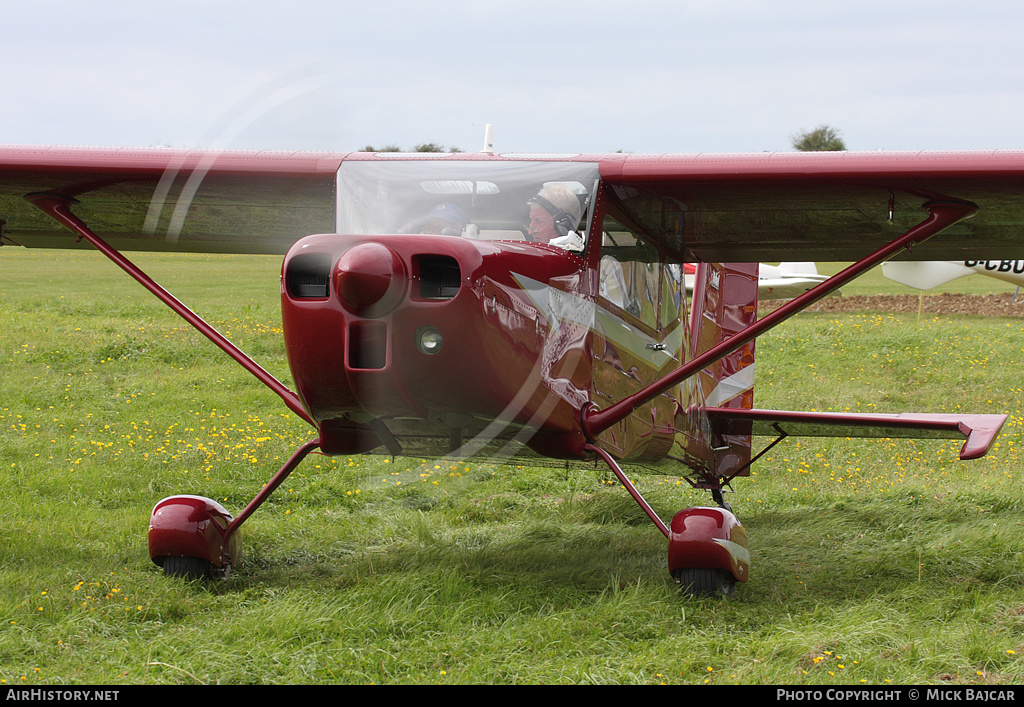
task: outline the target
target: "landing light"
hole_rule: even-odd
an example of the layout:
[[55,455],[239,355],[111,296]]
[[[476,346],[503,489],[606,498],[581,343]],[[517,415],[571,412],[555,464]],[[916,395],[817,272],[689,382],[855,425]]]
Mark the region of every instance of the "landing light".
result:
[[416,345],[421,352],[431,355],[438,353],[441,349],[443,345],[443,338],[440,332],[434,327],[427,326],[421,327],[416,331]]

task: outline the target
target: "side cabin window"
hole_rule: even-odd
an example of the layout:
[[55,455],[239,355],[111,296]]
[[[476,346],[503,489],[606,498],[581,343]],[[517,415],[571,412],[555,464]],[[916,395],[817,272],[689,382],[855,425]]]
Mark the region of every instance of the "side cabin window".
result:
[[606,217],[602,231],[602,242],[599,295],[602,300],[627,313],[652,330],[672,329],[684,308],[683,296],[684,284],[682,265],[673,263],[664,263],[656,249],[638,238],[627,228],[610,217]]

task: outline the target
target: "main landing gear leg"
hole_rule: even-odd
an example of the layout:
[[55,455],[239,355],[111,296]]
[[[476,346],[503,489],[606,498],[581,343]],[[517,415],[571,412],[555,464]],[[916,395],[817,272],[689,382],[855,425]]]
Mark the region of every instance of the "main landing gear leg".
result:
[[151,515],[149,530],[149,551],[152,561],[162,567],[166,575],[197,579],[227,578],[231,568],[240,558],[242,548],[236,531],[278,487],[308,454],[319,447],[319,438],[301,445],[236,519],[222,506],[209,498],[187,495],[172,496],[157,503]]
[[746,532],[724,500],[721,489],[712,490],[712,495],[719,507],[699,507],[686,509],[676,514],[669,527],[664,523],[629,480],[613,457],[597,446],[589,443],[584,447],[601,458],[669,541],[669,570],[684,593],[695,596],[734,595],[736,581],[746,582],[749,575],[750,558]]
[[732,512],[732,508],[730,504],[725,501],[723,492],[721,488],[712,489],[712,498],[719,507]]

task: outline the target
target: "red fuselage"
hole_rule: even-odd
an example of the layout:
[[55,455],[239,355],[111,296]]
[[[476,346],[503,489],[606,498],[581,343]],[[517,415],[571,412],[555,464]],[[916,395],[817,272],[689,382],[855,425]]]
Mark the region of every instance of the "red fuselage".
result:
[[[332,235],[309,236],[297,243],[285,260],[282,293],[284,331],[292,373],[300,396],[313,418],[321,425],[321,443],[327,453],[353,453],[386,444],[390,432],[404,454],[446,454],[473,440],[494,455],[517,438],[538,453],[567,458],[583,455],[579,411],[589,398],[591,352],[589,327],[561,319],[553,321],[535,299],[563,296],[586,306],[581,279],[587,271],[580,257],[555,247],[529,242],[485,242],[455,237],[417,234],[376,237]],[[530,282],[544,283],[543,290],[530,297]]]

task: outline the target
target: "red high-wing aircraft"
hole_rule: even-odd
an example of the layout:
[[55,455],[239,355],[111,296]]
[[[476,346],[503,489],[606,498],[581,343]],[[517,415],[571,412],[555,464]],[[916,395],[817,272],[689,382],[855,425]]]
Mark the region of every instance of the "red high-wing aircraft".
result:
[[[4,147],[0,149],[0,207],[4,242],[33,247],[96,247],[248,369],[312,427],[311,436],[236,517],[207,497],[177,496],[157,502],[150,519],[149,554],[169,575],[224,575],[239,558],[238,529],[309,453],[478,457],[547,466],[606,464],[668,540],[669,571],[692,593],[728,593],[748,579],[750,558],[745,531],[722,496],[765,450],[752,455],[751,435],[775,436],[768,448],[790,435],[961,438],[963,460],[986,455],[1005,415],[855,414],[766,410],[753,408],[755,338],[875,265],[891,259],[1010,258],[1024,256],[1024,152],[976,154],[818,153],[671,156],[611,155],[514,156],[489,154],[308,154]],[[284,333],[295,392],[262,369],[121,255],[129,249],[284,253],[281,283]],[[759,320],[757,316],[758,262],[797,259],[855,263]],[[623,469],[658,467],[710,492],[715,504],[683,511],[665,523],[631,484]],[[687,299],[682,268],[697,264],[692,297]]]

